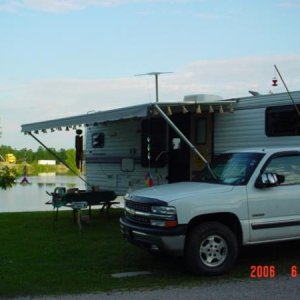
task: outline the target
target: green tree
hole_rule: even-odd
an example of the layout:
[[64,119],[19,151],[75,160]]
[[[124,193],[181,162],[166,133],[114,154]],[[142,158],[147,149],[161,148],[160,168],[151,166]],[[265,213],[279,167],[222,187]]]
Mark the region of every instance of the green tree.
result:
[[19,163],[27,162],[28,163],[32,163],[33,161],[34,152],[30,149],[24,148],[21,149],[16,151],[16,156],[18,164]]
[[14,169],[10,169],[10,168],[6,166],[0,169],[0,188],[2,189],[6,189],[10,187],[14,184],[16,177],[16,170]]
[[1,145],[0,148],[0,152],[1,158],[2,156],[4,160],[5,159],[5,155],[9,153],[11,153],[15,155],[16,157],[16,150],[14,149],[10,146],[5,145]]
[[66,160],[65,160],[69,167],[73,169],[72,170],[78,173],[79,173],[79,172],[76,166],[76,151],[73,149],[69,149],[67,150],[66,151]]
[[58,153],[59,157],[63,160],[65,161],[67,158],[67,151],[63,148],[61,148]]
[[[37,173],[40,166],[37,166],[38,160],[54,160],[58,161],[57,157],[55,157],[47,150],[41,146],[38,147],[36,151],[34,151],[31,149],[23,148],[19,150],[15,149],[10,146],[6,145],[0,145],[0,163],[2,159],[2,156],[5,161],[5,155],[9,153],[14,154],[17,160],[16,168],[18,169],[19,176],[22,172],[19,166],[25,163],[31,165],[36,172],[30,172],[31,175]],[[68,150],[61,148],[59,151],[54,148],[50,148],[61,160],[66,162],[76,173],[77,171],[75,160],[75,149],[68,149]]]

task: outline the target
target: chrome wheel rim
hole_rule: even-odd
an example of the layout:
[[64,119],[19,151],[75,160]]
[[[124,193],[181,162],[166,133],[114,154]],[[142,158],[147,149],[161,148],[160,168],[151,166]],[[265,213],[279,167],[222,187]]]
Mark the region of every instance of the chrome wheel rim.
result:
[[199,252],[200,258],[203,264],[209,267],[216,267],[222,264],[225,260],[227,256],[228,252],[228,247],[226,242],[221,236],[217,235],[210,235],[202,241]]

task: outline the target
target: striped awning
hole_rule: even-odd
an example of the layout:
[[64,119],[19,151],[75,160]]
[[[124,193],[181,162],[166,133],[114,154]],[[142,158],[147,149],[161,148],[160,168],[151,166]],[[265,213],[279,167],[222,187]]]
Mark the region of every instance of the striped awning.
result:
[[[45,133],[49,131],[50,132],[65,130],[75,129],[79,127],[99,124],[107,122],[112,122],[122,120],[140,118],[145,118],[148,116],[155,115],[156,113],[152,103],[143,104],[104,111],[101,111],[68,117],[49,120],[25,124],[21,125],[21,131],[26,134],[31,132],[36,133],[40,131]],[[196,102],[192,101],[176,102],[170,102],[158,103],[159,107],[165,111],[168,116],[177,113],[192,113],[201,114],[205,112],[216,113],[233,112],[235,101],[221,100],[216,101],[210,101]]]

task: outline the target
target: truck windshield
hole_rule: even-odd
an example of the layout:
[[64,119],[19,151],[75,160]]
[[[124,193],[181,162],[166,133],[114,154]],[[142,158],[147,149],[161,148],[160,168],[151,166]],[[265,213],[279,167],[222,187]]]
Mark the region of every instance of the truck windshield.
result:
[[220,155],[215,157],[215,158],[210,165],[214,173],[217,177],[217,179],[213,177],[210,171],[206,167],[195,176],[194,181],[224,184],[233,185],[243,185],[247,184],[254,170],[264,154],[260,153],[225,153]]

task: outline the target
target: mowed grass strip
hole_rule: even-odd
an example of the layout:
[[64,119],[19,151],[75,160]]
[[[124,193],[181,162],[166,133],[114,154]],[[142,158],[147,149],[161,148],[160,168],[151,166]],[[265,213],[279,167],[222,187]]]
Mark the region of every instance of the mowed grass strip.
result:
[[[83,224],[81,232],[77,224],[73,222],[73,216],[71,211],[60,211],[57,222],[53,222],[53,212],[7,213],[0,213],[0,297],[73,294],[127,289],[152,288],[168,286],[187,286],[236,278],[249,278],[251,266],[256,265],[274,265],[276,269],[276,276],[283,274],[289,275],[291,266],[296,265],[300,270],[300,241],[263,246],[257,246],[243,249],[236,266],[228,275],[210,278],[193,276],[185,270],[183,258],[178,258],[152,255],[145,251],[131,245],[121,237],[119,225],[119,218],[122,214],[122,209],[112,209],[109,217],[94,210],[91,221]],[[116,273],[129,272],[148,271],[151,275],[123,278],[114,278],[110,275]]]

